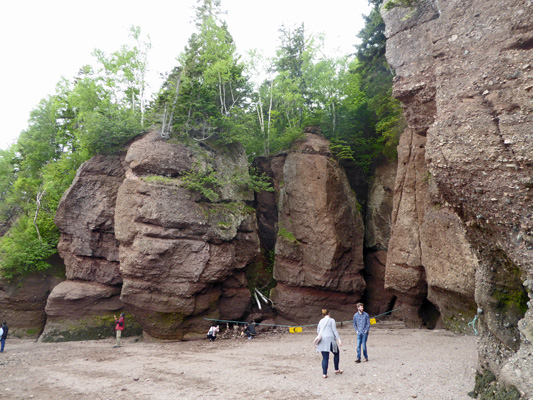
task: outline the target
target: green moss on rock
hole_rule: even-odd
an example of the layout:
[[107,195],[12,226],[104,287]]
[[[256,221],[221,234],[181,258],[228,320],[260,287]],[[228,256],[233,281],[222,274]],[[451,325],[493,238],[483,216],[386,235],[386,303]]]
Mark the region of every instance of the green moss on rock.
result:
[[480,372],[476,372],[475,381],[475,386],[472,392],[468,393],[470,397],[482,400],[520,400],[521,396],[515,387],[505,387],[499,383],[493,373],[489,370],[484,370]]
[[[46,330],[41,337],[40,340],[44,342],[63,342],[68,341],[97,340],[115,336],[115,321],[113,315],[105,315],[103,316],[93,316],[76,319],[57,321],[50,323],[51,327]],[[126,314],[126,326],[122,337],[138,336],[142,334],[142,329],[139,324],[134,321],[132,315]]]

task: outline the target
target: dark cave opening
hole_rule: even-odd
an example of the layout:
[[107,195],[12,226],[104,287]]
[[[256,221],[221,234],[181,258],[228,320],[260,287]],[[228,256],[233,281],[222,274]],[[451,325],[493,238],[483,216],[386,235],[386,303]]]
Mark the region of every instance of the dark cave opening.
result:
[[436,326],[439,319],[441,315],[437,307],[426,298],[422,304],[419,310],[419,314],[421,318],[424,325],[429,329],[434,329]]

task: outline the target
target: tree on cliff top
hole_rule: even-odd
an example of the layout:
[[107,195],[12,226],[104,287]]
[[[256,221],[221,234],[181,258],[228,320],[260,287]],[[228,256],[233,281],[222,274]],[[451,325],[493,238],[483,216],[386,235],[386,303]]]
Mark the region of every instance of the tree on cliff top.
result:
[[170,136],[186,135],[198,141],[203,141],[212,137],[229,142],[234,141],[234,125],[248,96],[249,85],[244,74],[245,65],[239,60],[234,42],[225,22],[220,19],[222,13],[219,0],[199,0],[196,9],[196,32],[192,34],[184,51],[178,58],[179,66],[173,70],[159,94],[158,106],[162,115],[162,134]]

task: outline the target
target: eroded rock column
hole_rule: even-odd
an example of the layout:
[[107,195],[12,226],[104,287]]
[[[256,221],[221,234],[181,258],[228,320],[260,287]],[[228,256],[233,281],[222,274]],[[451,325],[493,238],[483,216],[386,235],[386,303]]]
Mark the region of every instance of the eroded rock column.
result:
[[361,273],[363,266],[363,224],[355,196],[350,187],[344,172],[332,158],[329,149],[329,141],[317,135],[307,133],[305,139],[295,145],[287,155],[283,165],[282,176],[276,176],[279,186],[278,211],[278,225],[274,274],[277,284],[272,293],[274,304],[280,316],[288,320],[300,323],[316,321],[322,308],[329,308],[337,320],[351,319],[365,288],[365,283]]

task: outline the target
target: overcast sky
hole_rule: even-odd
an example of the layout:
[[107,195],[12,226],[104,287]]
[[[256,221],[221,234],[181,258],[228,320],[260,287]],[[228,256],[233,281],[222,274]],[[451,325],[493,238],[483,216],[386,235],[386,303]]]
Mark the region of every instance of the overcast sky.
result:
[[[152,91],[156,91],[161,83],[158,79],[159,73],[166,72],[176,65],[176,58],[183,49],[193,29],[192,25],[194,0],[153,0],[149,1],[129,0],[15,0],[1,2],[0,51],[2,58],[0,65],[0,148],[6,149],[27,126],[30,111],[46,96],[54,93],[56,84],[63,76],[70,80],[83,65],[93,62],[92,51],[96,48],[112,53],[128,42],[129,26],[140,25],[142,33],[150,36],[152,48],[149,54],[150,85]],[[278,29],[282,24],[291,27],[304,22],[307,33],[325,33],[326,45],[331,53],[338,49],[340,55],[352,53],[357,42],[356,34],[363,28],[363,14],[368,15],[370,11],[367,0],[222,0],[222,6],[227,12],[224,18],[241,54],[255,48],[263,50],[268,57],[274,55],[278,37]]]

